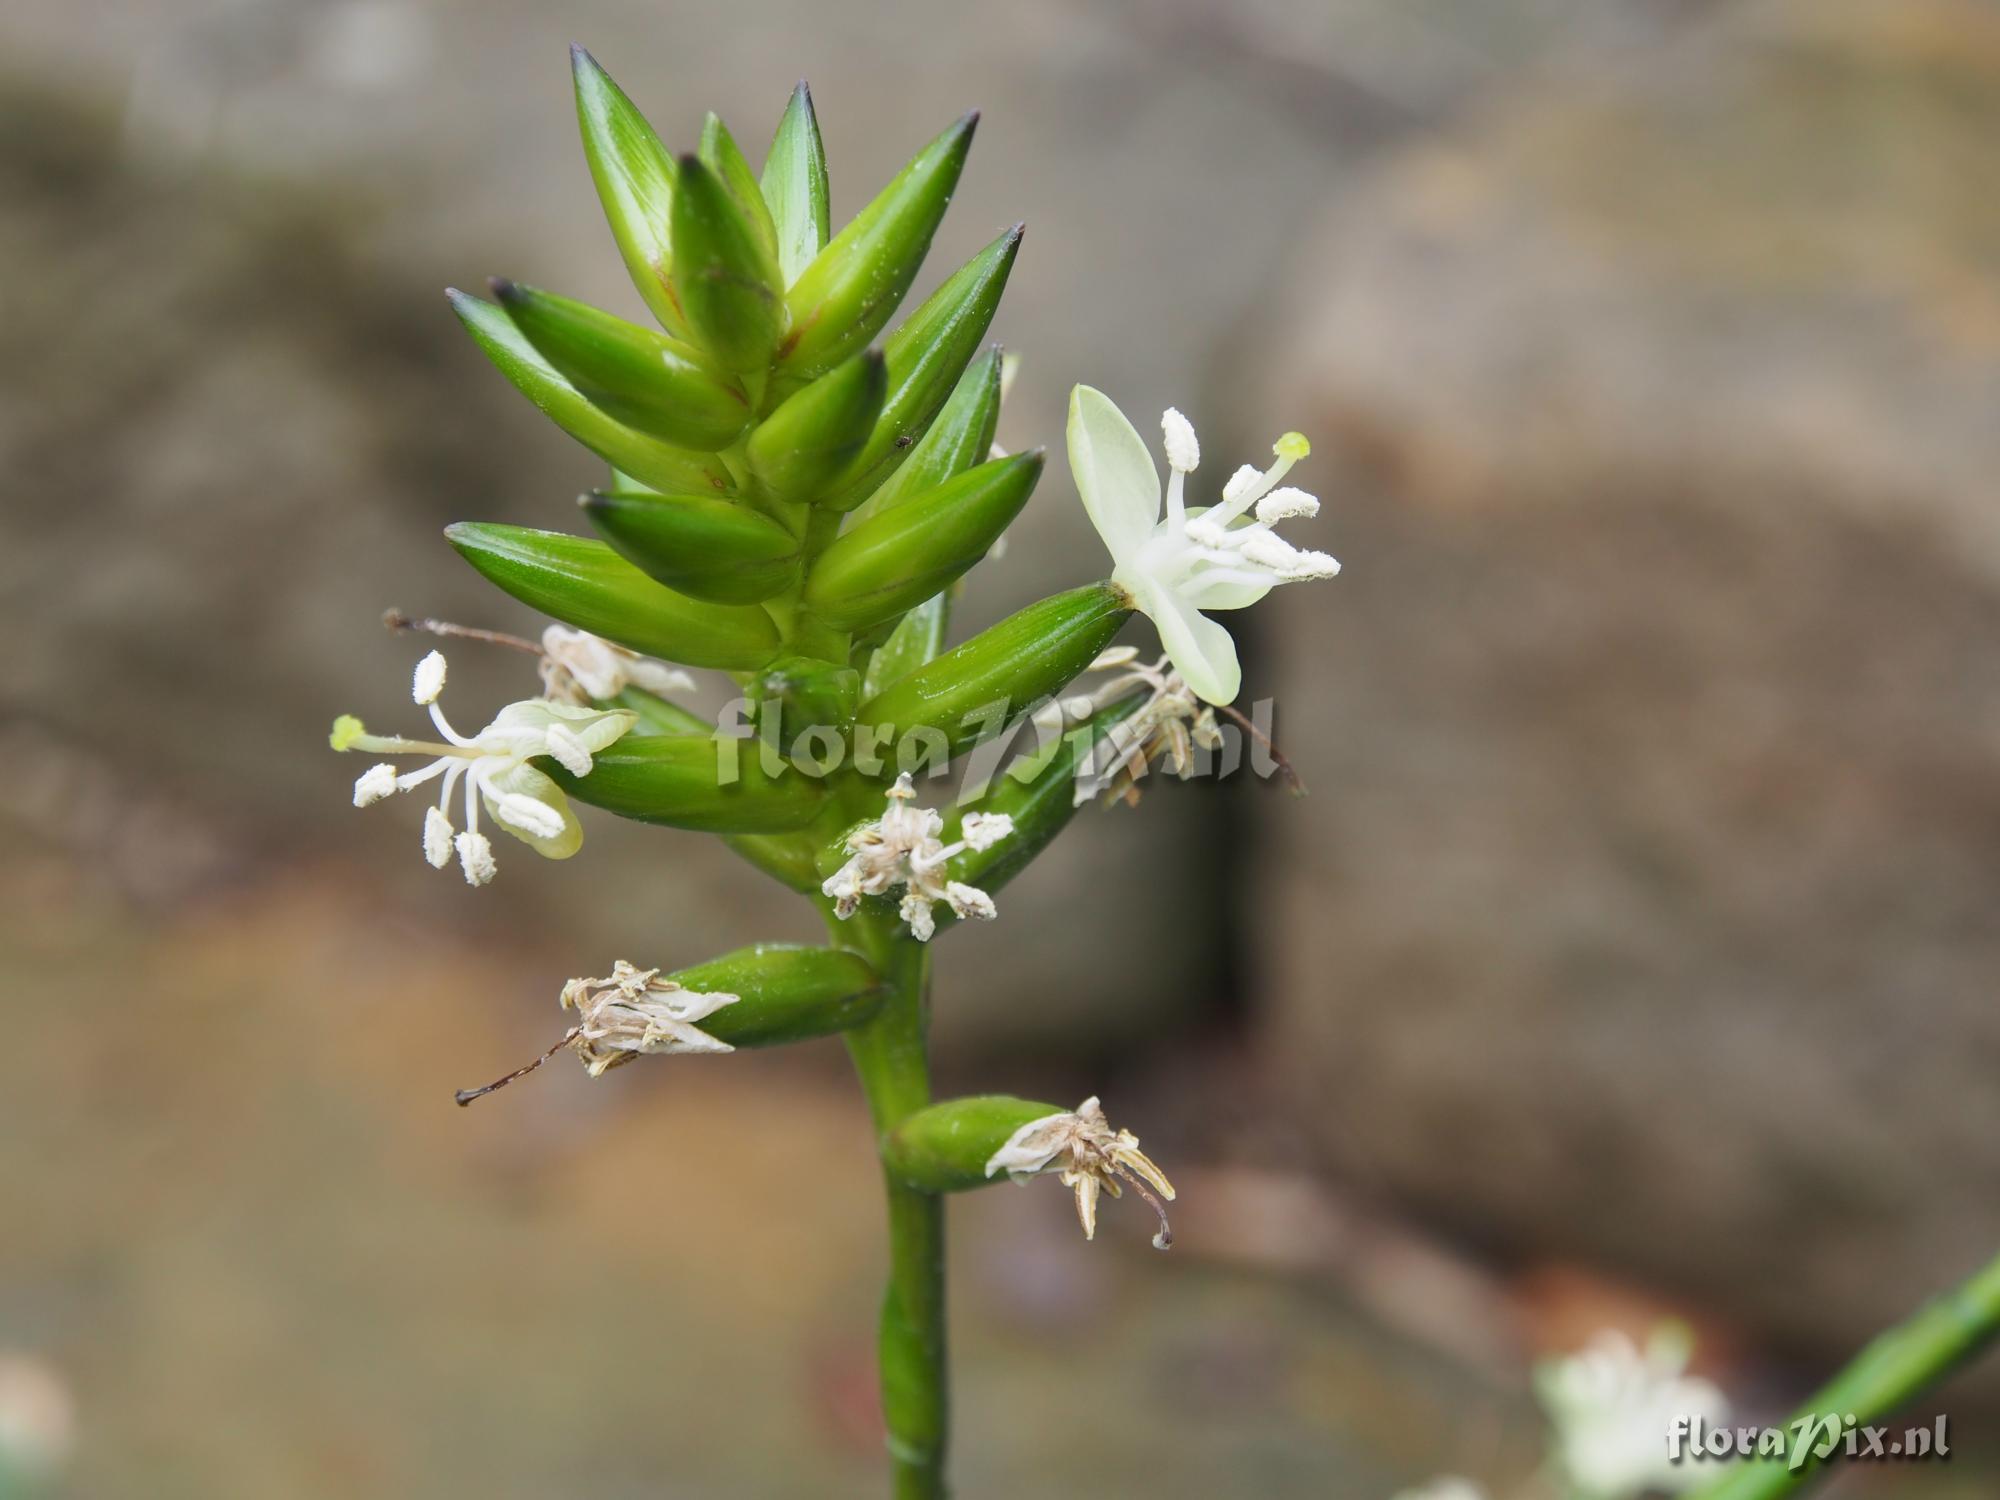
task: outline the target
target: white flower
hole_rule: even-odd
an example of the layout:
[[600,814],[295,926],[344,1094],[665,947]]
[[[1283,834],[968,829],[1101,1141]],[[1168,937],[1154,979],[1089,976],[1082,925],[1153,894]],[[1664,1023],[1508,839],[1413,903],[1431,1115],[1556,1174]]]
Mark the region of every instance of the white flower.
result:
[[[387,762],[370,767],[354,784],[354,803],[358,808],[437,779],[442,781],[440,802],[427,812],[423,831],[423,855],[441,869],[455,848],[468,883],[488,884],[497,869],[490,841],[479,830],[481,804],[504,830],[551,858],[566,858],[579,848],[583,834],[560,787],[529,761],[546,754],[579,778],[590,773],[595,755],[629,731],[638,720],[629,710],[601,711],[538,699],[508,705],[478,734],[467,738],[453,730],[435,701],[445,683],[445,658],[434,650],[419,663],[413,678],[413,699],[427,707],[443,743],[373,735],[353,716],[341,716],[332,728],[331,743],[335,750],[361,749],[386,754],[424,754],[436,757],[417,771],[400,774]],[[463,776],[465,831],[455,833],[449,814],[452,795]]]
[[546,696],[555,701],[586,705],[614,697],[629,684],[661,696],[695,688],[694,678],[683,671],[583,631],[552,624],[543,631],[541,673]]
[[641,1054],[726,1053],[735,1049],[692,1024],[741,999],[735,993],[690,991],[674,981],[659,979],[659,969],[641,970],[624,960],[617,960],[610,978],[574,978],[565,983],[559,1003],[578,1012],[579,1021],[564,1042],[583,1059],[592,1078]]
[[1394,1500],[1485,1500],[1484,1492],[1472,1482],[1457,1476],[1442,1476],[1416,1488],[1401,1492]]
[[1162,1171],[1139,1150],[1139,1141],[1129,1130],[1112,1131],[1098,1099],[1093,1095],[1072,1112],[1057,1113],[1034,1120],[1018,1129],[986,1163],[985,1174],[990,1179],[1004,1169],[1017,1184],[1045,1172],[1056,1172],[1062,1185],[1073,1189],[1078,1217],[1087,1239],[1094,1239],[1099,1192],[1122,1197],[1122,1183],[1129,1183],[1158,1213],[1160,1226],[1152,1241],[1156,1248],[1167,1249],[1173,1240],[1162,1200],[1173,1201],[1176,1192]]
[[1698,1466],[1672,1462],[1669,1440],[1679,1417],[1698,1417],[1715,1426],[1728,1421],[1727,1399],[1711,1382],[1684,1374],[1692,1346],[1684,1330],[1670,1325],[1655,1331],[1643,1353],[1623,1332],[1605,1331],[1578,1353],[1541,1363],[1535,1374],[1536,1392],[1554,1427],[1555,1459],[1575,1492],[1589,1500],[1626,1500],[1652,1490],[1680,1491],[1694,1486],[1702,1476]]
[[1199,463],[1199,446],[1190,423],[1171,408],[1162,419],[1171,474],[1163,498],[1157,470],[1142,439],[1108,397],[1085,385],[1071,392],[1067,451],[1083,505],[1114,559],[1113,583],[1128,592],[1135,607],[1153,619],[1173,665],[1198,697],[1212,704],[1229,704],[1240,690],[1240,668],[1231,635],[1202,612],[1243,608],[1255,603],[1275,584],[1334,576],[1340,565],[1324,552],[1298,550],[1271,529],[1279,519],[1316,513],[1318,501],[1296,489],[1276,489],[1278,482],[1310,449],[1302,435],[1287,432],[1274,446],[1276,461],[1267,471],[1244,466],[1228,481],[1219,507],[1189,509],[1184,502],[1184,479]]
[[1140,685],[1148,689],[1148,697],[1102,736],[1074,781],[1073,804],[1079,806],[1102,793],[1110,801],[1138,802],[1139,784],[1153,764],[1165,758],[1176,774],[1185,777],[1193,765],[1193,748],[1216,749],[1223,743],[1214,708],[1198,699],[1165,655],[1150,664],[1137,662],[1137,649],[1127,646],[1105,651],[1085,671],[1113,674],[1089,692],[1051,701],[1035,718],[1037,728],[1048,733],[1087,720]]
[[983,851],[1013,833],[1012,819],[1003,814],[970,813],[961,820],[960,841],[946,846],[940,838],[945,821],[939,811],[912,806],[915,795],[911,776],[905,772],[888,792],[888,806],[881,818],[857,828],[845,841],[850,859],[822,885],[823,894],[835,901],[835,914],[843,920],[853,915],[862,897],[885,894],[896,885],[906,888],[899,911],[916,939],[927,942],[936,932],[932,906],[941,900],[959,917],[992,920],[998,912],[986,892],[946,877],[945,863],[966,850]]

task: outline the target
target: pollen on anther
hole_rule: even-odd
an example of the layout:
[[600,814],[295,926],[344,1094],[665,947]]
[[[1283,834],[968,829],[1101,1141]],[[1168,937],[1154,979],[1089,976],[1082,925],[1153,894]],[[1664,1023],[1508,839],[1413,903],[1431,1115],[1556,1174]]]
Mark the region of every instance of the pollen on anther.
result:
[[1200,455],[1198,441],[1192,425],[1177,409],[1169,408],[1162,415],[1162,425],[1168,462],[1173,469],[1191,473],[1198,467]]
[[445,684],[447,667],[446,661],[441,652],[433,650],[418,663],[413,674],[413,698],[418,705],[429,705],[437,699]]

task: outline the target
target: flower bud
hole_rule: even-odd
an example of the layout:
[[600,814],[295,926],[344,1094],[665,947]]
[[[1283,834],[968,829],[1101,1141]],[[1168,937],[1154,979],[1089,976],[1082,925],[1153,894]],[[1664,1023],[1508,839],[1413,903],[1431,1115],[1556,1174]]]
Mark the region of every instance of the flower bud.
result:
[[858,631],[902,613],[934,595],[979,562],[1027,502],[1040,475],[1044,457],[1038,452],[990,461],[857,526],[837,538],[813,564],[806,580],[803,602],[816,617],[839,630]]
[[672,210],[673,290],[695,340],[729,370],[760,370],[767,365],[785,328],[785,311],[774,253],[743,206],[717,173],[693,153],[680,157]]
[[773,219],[781,277],[789,288],[825,247],[829,236],[829,181],[824,151],[808,86],[801,80],[789,100],[766,157],[760,185]]
[[1017,224],[958,270],[884,342],[883,351],[888,374],[888,395],[867,442],[826,503],[844,510],[857,506],[898,469],[950,395],[979,348],[1005,288],[1024,230]]
[[857,510],[857,519],[867,519],[927,491],[988,459],[994,442],[1001,404],[1002,350],[994,344],[969,363],[945,403],[922,437]]
[[798,276],[786,296],[793,330],[779,353],[784,367],[798,377],[808,377],[834,366],[866,346],[890,318],[915,277],[945,211],[968,152],[977,117],[971,113],[956,122],[921,151],[875,199],[856,216]]
[[490,361],[553,422],[612,466],[653,488],[686,493],[728,493],[734,484],[728,470],[713,456],[675,447],[619,421],[587,399],[535,347],[501,308],[452,288],[446,292],[458,317]]
[[989,1162],[1023,1126],[1062,1113],[1061,1107],[1004,1095],[984,1095],[949,1100],[915,1112],[893,1129],[883,1144],[882,1156],[889,1172],[904,1184],[936,1194],[983,1187],[996,1179],[986,1173]]
[[617,421],[660,440],[694,450],[713,451],[733,442],[752,414],[744,394],[704,368],[691,349],[582,302],[502,280],[494,283],[494,293],[517,327],[560,374],[587,400]]
[[1095,584],[1047,598],[1022,610],[889,685],[861,706],[858,722],[892,731],[898,743],[917,730],[939,734],[953,755],[1001,731],[1041,700],[1054,694],[1085,668],[1110,641],[1132,610],[1124,595],[1107,584]]
[[856,953],[824,948],[781,944],[757,944],[667,976],[690,991],[735,993],[737,1002],[705,1018],[702,1029],[734,1047],[757,1047],[802,1040],[842,1031],[869,1020],[880,1009],[885,993],[873,968]]
[[616,552],[653,579],[695,599],[746,605],[771,597],[790,585],[798,573],[799,547],[797,539],[781,525],[747,505],[716,497],[599,492],[582,497],[580,504],[590,522]]
[[446,537],[467,561],[503,590],[542,613],[640,652],[699,667],[752,670],[772,658],[780,643],[777,629],[764,609],[751,606],[699,602],[652,580],[600,541],[494,523],[458,523],[446,528]]
[[586,778],[572,778],[559,767],[550,767],[549,775],[576,799],[637,821],[717,833],[776,833],[802,828],[819,813],[827,794],[822,784],[785,765],[774,771],[766,769],[761,758],[711,734],[633,735],[594,757],[592,773]]
[[888,385],[883,354],[869,349],[789,396],[752,433],[744,450],[753,475],[766,492],[788,502],[817,501],[824,497],[830,481],[855,460],[878,423]]
[[681,337],[688,327],[671,289],[670,222],[675,173],[673,159],[643,116],[587,51],[571,48],[577,112],[586,158],[615,241],[638,292],[664,328]]

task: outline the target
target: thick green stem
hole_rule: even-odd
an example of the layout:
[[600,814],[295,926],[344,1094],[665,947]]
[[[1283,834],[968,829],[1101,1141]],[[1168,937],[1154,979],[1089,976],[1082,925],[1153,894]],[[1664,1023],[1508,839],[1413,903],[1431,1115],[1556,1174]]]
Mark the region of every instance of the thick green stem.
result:
[[[882,1403],[897,1500],[940,1500],[947,1492],[945,1473],[948,1425],[944,1218],[943,1198],[894,1181],[884,1172],[888,1204],[890,1271],[881,1316],[879,1354]],[[849,1047],[867,1099],[879,1144],[902,1120],[931,1102],[926,1043],[930,973],[928,948],[864,911],[845,922],[828,919],[835,943],[863,953],[889,984],[890,995],[875,1020],[848,1033]]]
[[[1923,1308],[1908,1321],[1881,1334],[1794,1415],[1792,1431],[1807,1434],[1809,1446],[1824,1446],[1828,1419],[1844,1424],[1849,1413],[1859,1425],[1878,1423],[1985,1348],[2000,1334],[2000,1258],[1995,1259],[1957,1288]],[[1826,1459],[1802,1451],[1796,1467],[1794,1457],[1741,1460],[1696,1493],[1693,1500],[1771,1500],[1803,1491],[1832,1475],[1842,1448],[1837,1445]]]

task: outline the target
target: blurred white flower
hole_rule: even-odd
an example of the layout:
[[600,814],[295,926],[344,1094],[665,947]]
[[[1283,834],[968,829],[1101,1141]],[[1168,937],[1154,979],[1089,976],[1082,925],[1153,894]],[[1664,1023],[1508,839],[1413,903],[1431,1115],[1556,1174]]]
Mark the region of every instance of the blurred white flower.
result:
[[629,685],[662,696],[695,688],[695,680],[686,672],[580,630],[552,624],[543,631],[541,642],[541,673],[546,696],[555,701],[585,705],[614,697]]
[[1456,1476],[1441,1476],[1423,1485],[1400,1492],[1393,1500],[1486,1500],[1482,1489],[1470,1481]]
[[1246,465],[1230,479],[1216,508],[1187,508],[1183,481],[1199,465],[1199,445],[1192,427],[1178,411],[1168,409],[1162,421],[1170,474],[1163,501],[1158,474],[1145,443],[1109,397],[1081,384],[1071,392],[1067,446],[1073,476],[1087,513],[1114,560],[1112,579],[1155,624],[1174,667],[1197,696],[1212,705],[1233,702],[1240,688],[1241,674],[1233,639],[1203,611],[1241,609],[1257,602],[1276,584],[1330,577],[1340,570],[1337,561],[1323,552],[1298,550],[1272,529],[1277,521],[1316,514],[1319,501],[1299,490],[1275,486],[1310,446],[1298,433],[1287,433],[1274,445],[1275,463],[1263,472]]
[[1553,1425],[1553,1458],[1575,1493],[1589,1500],[1628,1500],[1650,1491],[1676,1492],[1693,1487],[1703,1476],[1698,1466],[1671,1460],[1670,1438],[1679,1417],[1698,1417],[1715,1426],[1727,1422],[1729,1407],[1724,1395],[1712,1382],[1685,1374],[1693,1342],[1683,1327],[1669,1324],[1655,1330],[1643,1351],[1622,1331],[1603,1331],[1578,1353],[1540,1363],[1535,1373],[1536,1392]]
[[39,1484],[52,1478],[65,1464],[74,1446],[75,1420],[73,1399],[64,1381],[44,1362],[26,1355],[0,1353],[0,1489],[9,1473],[19,1474]]

